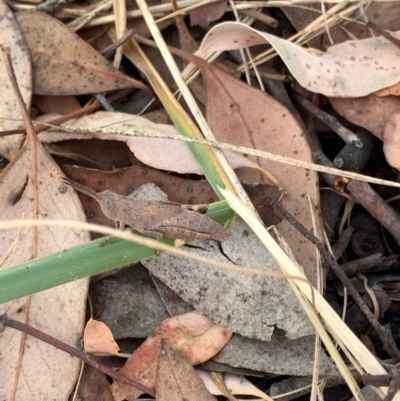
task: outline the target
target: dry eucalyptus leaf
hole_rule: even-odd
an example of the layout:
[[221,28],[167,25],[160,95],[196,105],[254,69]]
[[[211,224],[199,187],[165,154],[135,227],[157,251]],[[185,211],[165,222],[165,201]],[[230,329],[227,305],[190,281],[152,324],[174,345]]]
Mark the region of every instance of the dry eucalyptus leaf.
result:
[[[14,18],[13,14],[9,9],[4,0],[0,0],[0,47],[10,47],[12,63],[22,96],[28,109],[30,108],[32,93],[32,80],[30,59],[28,49],[25,43],[24,38]],[[0,131],[19,129],[23,127],[22,121],[12,119],[20,119],[20,110],[13,90],[7,75],[2,57],[0,57],[0,80],[2,84],[1,91],[0,114]],[[14,135],[12,140],[8,137],[0,138],[0,156],[12,160],[20,149],[24,135]]]
[[[226,371],[227,367],[234,373],[247,374],[253,376],[258,374],[263,375],[270,373],[274,374],[293,375],[312,375],[314,366],[313,359],[315,344],[315,336],[309,336],[291,340],[287,338],[282,330],[274,330],[274,334],[269,342],[244,337],[238,334],[234,334],[230,340],[225,346],[212,360],[205,363],[205,368],[209,370]],[[158,289],[165,305],[172,315],[186,312],[190,310],[190,306],[179,298],[171,296],[172,291],[159,280],[154,278]],[[322,351],[320,361],[319,370],[320,376],[330,376],[336,374],[336,370],[333,364],[327,355]],[[215,364],[220,366],[215,367]]]
[[157,397],[157,401],[217,401],[206,388],[201,378],[196,373],[194,369],[179,352],[169,348],[162,340],[159,362],[157,372],[157,384],[156,389]]
[[[225,373],[223,376],[224,383],[226,387],[232,394],[236,395],[240,395],[255,396],[264,400],[269,401],[273,401],[270,397],[255,386],[244,377],[229,373]],[[196,373],[201,377],[206,387],[211,394],[216,395],[223,395],[226,393],[219,388],[218,384],[213,381],[214,376],[210,377],[210,372],[200,369],[196,369]]]
[[[140,161],[152,167],[164,170],[176,172],[182,174],[203,174],[197,162],[186,144],[181,141],[161,138],[139,137],[119,134],[117,135],[102,133],[85,134],[73,133],[53,132],[49,130],[39,135],[40,140],[45,143],[64,141],[68,139],[88,139],[95,138],[105,140],[116,140],[125,142],[130,149]],[[94,114],[76,119],[65,124],[66,126],[94,128],[104,128],[104,130],[133,130],[145,133],[163,133],[175,136],[179,134],[173,125],[160,124],[156,124],[142,117],[118,112],[105,112],[101,111]],[[256,164],[245,157],[232,151],[224,151],[231,165],[234,169],[242,167],[259,168]],[[50,116],[46,116],[46,121],[49,121]],[[55,118],[54,114],[51,118]]]
[[[261,150],[309,162],[313,162],[309,144],[298,123],[288,110],[268,94],[248,85],[213,66],[205,63],[202,71],[207,91],[207,120],[213,133],[219,141]],[[287,194],[283,197],[283,205],[291,213],[306,227],[312,232],[313,212],[315,217],[317,233],[320,238],[321,226],[317,207],[319,203],[318,178],[317,173],[300,168],[259,158],[249,158],[276,177]],[[299,232],[286,221],[282,221],[277,227],[281,234],[289,244],[298,262],[304,269],[306,275],[312,282],[316,284],[316,259],[315,246],[304,238]],[[260,178],[251,171],[251,175],[240,175],[243,181],[260,182]],[[307,196],[309,195],[315,208],[311,211]]]
[[15,16],[26,41],[32,60],[33,80],[33,90],[34,94],[60,96],[99,93],[112,90],[136,87],[142,89],[148,89],[145,85],[123,74],[116,69],[94,49],[79,37],[60,21],[48,15],[36,12],[20,12]]
[[[142,261],[143,265],[154,275],[170,288],[185,301],[217,323],[247,337],[270,341],[275,326],[286,331],[287,337],[291,339],[313,334],[314,331],[286,280],[267,276],[253,275],[224,270],[210,265],[201,264],[166,254],[162,254]],[[226,256],[233,262],[246,267],[257,268],[264,271],[280,272],[274,259],[255,235],[240,218],[236,218],[229,232],[229,239],[221,245]],[[216,244],[212,242],[208,244],[201,244],[197,249],[189,248],[186,250],[216,260],[227,261],[220,252]]]
[[383,140],[385,126],[391,117],[392,114],[400,108],[400,99],[395,96],[380,97],[373,95],[369,95],[369,96],[357,98],[329,98],[330,102],[335,111],[343,117],[354,124],[362,127],[368,130],[381,140]]
[[[155,387],[156,383],[156,372],[160,350],[161,340],[163,339],[167,342],[168,346],[182,353],[187,361],[192,365],[201,363],[215,356],[226,344],[229,340],[232,334],[229,330],[217,325],[209,319],[197,312],[192,312],[177,316],[167,319],[161,323],[154,337],[149,337],[131,356],[120,372],[150,387]],[[134,401],[142,393],[140,390],[119,382],[114,382],[112,389],[113,394],[116,401],[121,401],[125,399]]]
[[400,169],[400,114],[398,109],[397,111],[393,113],[385,127],[384,136],[384,147],[383,149],[387,160],[390,165],[396,169]]
[[207,52],[222,50],[232,50],[262,44],[268,44],[272,45],[301,86],[313,92],[320,93],[330,97],[361,97],[393,85],[400,81],[400,49],[386,39],[382,37],[348,41],[331,47],[324,53],[314,49],[308,49],[270,34],[258,31],[243,24],[232,22],[226,22],[216,26],[208,32],[202,43],[198,56],[203,57]]
[[[80,365],[79,360],[52,346],[32,337],[10,328],[7,328],[0,333],[0,399],[40,401],[53,399],[64,400],[68,398],[78,376]],[[29,141],[2,173],[0,183],[0,205],[3,220],[34,219],[59,219],[86,220],[78,197],[71,191],[64,192],[59,180],[62,172],[39,143],[33,144]],[[11,318],[25,322],[75,347],[82,333],[85,314],[88,280],[84,279],[57,287],[23,298],[0,305],[0,314],[7,313]],[[3,269],[22,262],[85,242],[90,238],[83,230],[55,227],[39,227],[8,230],[1,232],[2,239],[0,243],[0,259],[4,261]],[[35,146],[37,153],[37,166],[32,166],[32,151]],[[37,191],[35,193],[34,172],[37,168]],[[38,201],[38,216],[35,215],[35,196]]]
[[190,18],[190,25],[193,26],[198,25],[204,28],[209,27],[212,22],[217,21],[224,15],[227,9],[228,4],[224,1],[217,1],[215,2],[211,2],[202,6],[197,7],[189,12]]
[[[233,367],[250,369],[264,374],[289,375],[300,376],[313,374],[315,347],[315,336],[308,336],[292,340],[288,340],[282,330],[275,330],[270,342],[266,343],[265,341],[251,339],[235,334],[221,352],[212,359],[218,362]],[[330,376],[337,372],[330,358],[322,351],[320,360],[319,373],[322,376]]]
[[90,318],[86,325],[84,332],[84,341],[85,351],[91,354],[99,356],[118,355],[120,350],[112,335],[111,331],[106,324],[100,321]]

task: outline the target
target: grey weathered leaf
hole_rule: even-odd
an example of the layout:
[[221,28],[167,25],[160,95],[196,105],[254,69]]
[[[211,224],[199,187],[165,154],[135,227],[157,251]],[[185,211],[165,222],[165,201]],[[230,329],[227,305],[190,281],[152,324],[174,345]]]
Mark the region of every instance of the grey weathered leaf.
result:
[[[245,336],[266,341],[270,341],[275,326],[286,331],[288,338],[296,338],[313,334],[313,329],[301,308],[286,280],[257,275],[250,275],[224,270],[208,265],[195,263],[165,254],[142,261],[148,270],[168,286],[185,301],[217,323]],[[237,218],[229,231],[230,239],[222,244],[223,250],[230,260],[239,265],[256,268],[266,271],[279,271],[274,259],[243,221]],[[215,243],[199,243],[199,248],[188,250],[213,259],[227,261],[221,253]]]

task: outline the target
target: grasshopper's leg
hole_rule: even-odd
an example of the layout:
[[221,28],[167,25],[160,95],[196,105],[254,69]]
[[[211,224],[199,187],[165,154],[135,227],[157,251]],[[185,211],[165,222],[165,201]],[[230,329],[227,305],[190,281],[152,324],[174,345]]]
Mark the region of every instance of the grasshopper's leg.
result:
[[[118,229],[122,231],[124,229],[125,223],[122,221],[114,221],[114,225],[116,229]],[[113,237],[112,235],[108,235],[100,242],[100,246],[104,246],[107,242],[111,240]]]

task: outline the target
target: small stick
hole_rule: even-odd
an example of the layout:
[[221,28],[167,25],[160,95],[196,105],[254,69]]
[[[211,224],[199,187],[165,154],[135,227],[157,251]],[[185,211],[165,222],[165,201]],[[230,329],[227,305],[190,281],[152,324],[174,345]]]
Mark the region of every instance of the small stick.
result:
[[[378,140],[370,133],[364,129],[359,128],[356,132],[363,142],[363,148],[358,148],[347,143],[336,156],[334,162],[337,167],[341,169],[361,173],[373,152],[373,151]],[[340,211],[345,200],[345,198],[341,195],[331,191],[323,191],[321,194],[321,214],[325,228],[328,233],[328,237],[332,236]]]
[[344,230],[342,234],[332,247],[332,253],[336,261],[337,260],[343,255],[343,254],[350,242],[355,230],[354,227],[349,226]]
[[[356,275],[356,274],[364,272],[364,271],[381,264],[384,259],[381,253],[377,253],[372,255],[371,255],[346,263],[340,265],[341,270],[348,276]],[[327,275],[327,281],[331,281],[336,279],[336,277],[332,270]]]
[[370,21],[368,22],[367,22],[366,26],[385,38],[397,47],[400,48],[400,39],[397,37],[396,37],[389,32],[382,28],[378,26],[374,23]]
[[95,96],[98,102],[100,102],[100,103],[104,109],[105,110],[109,112],[115,112],[114,108],[111,105],[103,94],[96,94]]
[[340,266],[344,273],[348,276],[355,275],[378,265],[382,262],[384,258],[379,252],[375,254],[371,255],[346,263],[345,263]]
[[277,28],[279,24],[279,22],[274,18],[269,15],[267,15],[263,13],[252,10],[239,10],[239,14],[246,15],[254,18],[261,22],[265,23],[265,24],[270,26],[273,28]]
[[360,138],[354,133],[343,126],[336,118],[329,114],[323,111],[314,105],[307,99],[294,91],[293,97],[297,103],[298,103],[316,118],[323,122],[328,126],[342,138],[345,142],[356,146],[357,147],[362,147],[363,144]]
[[4,326],[13,328],[38,339],[55,347],[69,354],[78,358],[84,362],[108,375],[109,376],[123,383],[128,384],[154,397],[156,392],[152,389],[124,375],[101,362],[94,359],[88,354],[61,341],[29,325],[10,318],[6,315],[0,316],[0,320]]
[[[46,124],[39,124],[35,125],[35,129],[37,134],[50,128],[48,124],[54,126],[58,126],[72,119],[77,118],[96,110],[102,107],[101,103],[96,100],[91,104],[89,104],[79,109],[50,121]],[[128,88],[120,91],[116,94],[105,99],[110,103],[111,103],[132,92],[132,90]],[[0,137],[21,133],[25,133],[25,129],[19,129],[17,130],[9,130],[0,132]]]
[[347,186],[347,190],[354,198],[361,205],[384,227],[391,233],[400,246],[400,215],[382,198],[376,193],[368,183],[367,183],[356,180],[351,182]]
[[268,199],[269,203],[280,212],[282,216],[300,232],[304,236],[316,246],[331,268],[346,288],[355,301],[366,316],[368,320],[377,333],[383,344],[385,349],[392,358],[396,361],[400,361],[400,352],[390,332],[379,323],[360,295],[357,291],[352,283],[342,270],[332,255],[327,250],[321,241],[316,237],[299,222],[281,205],[277,201],[272,199]]
[[[369,323],[365,315],[356,303],[355,303],[347,310],[345,318],[345,322],[352,331],[358,336],[363,332],[369,327]],[[377,309],[382,317],[384,313],[390,306],[391,304],[389,297],[385,291],[375,284],[371,289],[376,300],[377,304]],[[374,309],[374,305],[370,294],[366,293],[362,298],[369,308]]]
[[350,144],[346,144],[339,152],[336,156],[334,160],[335,166],[339,168],[344,170],[348,170],[357,172],[361,172],[372,155],[377,145],[380,141],[368,131],[362,128],[358,128],[356,132],[357,135],[361,140],[363,144],[363,148],[358,148]]
[[118,47],[123,45],[126,41],[132,37],[134,33],[134,29],[130,29],[122,36],[112,44],[106,48],[101,51],[101,54],[106,58],[110,57],[111,55]]

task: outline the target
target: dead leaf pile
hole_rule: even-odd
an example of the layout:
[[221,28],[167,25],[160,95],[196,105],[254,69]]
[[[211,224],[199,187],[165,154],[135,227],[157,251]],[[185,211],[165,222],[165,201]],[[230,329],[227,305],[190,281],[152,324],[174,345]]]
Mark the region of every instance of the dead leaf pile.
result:
[[[400,169],[400,33],[399,4],[309,4],[307,7],[215,1],[210,3],[189,4],[185,0],[169,3],[153,2],[148,12],[162,20],[156,22],[217,142],[229,144],[223,152],[233,172],[224,172],[232,188],[242,186],[266,227],[274,225],[312,285],[321,289],[326,284],[317,247],[270,205],[277,200],[303,228],[325,243],[323,220],[328,209],[339,236],[348,217],[343,215],[344,198],[338,199],[338,193],[349,191],[348,198],[356,199],[343,177],[322,176],[333,191],[320,199],[320,177],[313,171],[237,152],[229,145],[267,152],[309,163],[316,162],[332,168],[336,149],[325,155],[324,135],[318,135],[327,131],[325,109],[349,129],[365,128],[382,141],[385,160],[393,169]],[[5,61],[0,60],[2,101],[0,102],[0,207],[2,220],[76,220],[113,226],[95,200],[62,185],[64,175],[96,192],[109,190],[124,196],[139,196],[141,186],[157,192],[154,199],[180,203],[179,210],[218,201],[219,187],[203,178],[203,168],[195,151],[177,137],[182,133],[182,118],[161,96],[177,89],[169,66],[154,47],[140,2],[110,1],[58,4],[0,1],[0,47],[10,49],[11,61],[21,95],[12,87]],[[163,252],[117,272],[94,277],[91,286],[86,278],[0,305],[1,312],[75,347],[83,335],[85,351],[148,388],[158,401],[239,400],[238,398],[272,400],[267,390],[258,388],[246,378],[250,377],[301,376],[310,383],[317,373],[323,382],[342,380],[328,356],[315,339],[315,331],[286,279],[280,275],[279,264],[240,216],[225,221],[225,227],[218,226],[226,242],[175,242],[194,257],[206,257],[225,264],[224,268]],[[0,332],[0,400],[68,400],[75,390],[82,400],[135,400],[145,392],[116,379],[111,385],[105,375],[86,367],[78,384],[79,360],[33,337],[7,327]],[[66,249],[90,240],[89,234],[79,229],[40,227],[1,231],[0,274],[25,261]],[[395,256],[400,250],[384,230],[369,230],[364,242],[352,236],[353,250],[345,254],[351,239],[332,250],[338,260],[378,250]],[[320,108],[312,113],[290,101],[293,90]],[[178,96],[185,122],[198,112]],[[361,170],[376,149],[359,140],[370,151],[354,168]],[[332,296],[332,304],[341,315],[347,302]],[[304,391],[317,398],[317,380]],[[339,285],[328,282],[329,291],[342,295]],[[354,146],[346,152],[352,156],[357,149],[347,137],[345,146]],[[377,221],[386,213],[370,212]],[[90,312],[86,313],[86,299],[90,295]],[[206,62],[217,54],[223,54],[214,62]],[[172,229],[182,229],[177,218]],[[222,173],[220,162],[216,162],[215,171]],[[137,51],[139,42],[143,51],[142,60]],[[242,184],[232,185],[235,175]],[[157,69],[165,82],[157,81]],[[34,129],[22,102],[34,121]],[[198,234],[193,224],[187,230]]]

